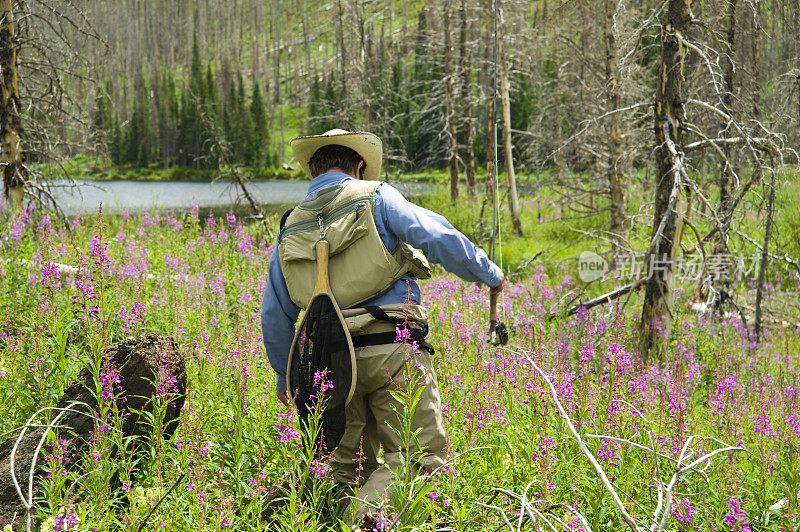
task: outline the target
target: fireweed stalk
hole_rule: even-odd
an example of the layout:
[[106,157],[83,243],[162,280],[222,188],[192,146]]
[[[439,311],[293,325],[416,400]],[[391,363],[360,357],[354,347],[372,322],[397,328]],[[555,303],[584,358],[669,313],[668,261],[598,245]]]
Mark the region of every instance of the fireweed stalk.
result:
[[387,499],[376,509],[379,516],[377,530],[390,530],[401,520],[407,524],[422,525],[428,517],[433,517],[432,524],[435,528],[436,512],[431,512],[430,503],[439,499],[434,488],[435,479],[427,478],[434,472],[421,470],[417,462],[428,449],[422,447],[417,436],[419,429],[414,428],[413,423],[423,390],[427,383],[419,358],[422,354],[416,341],[411,340],[411,331],[407,313],[404,313],[404,323],[396,327],[396,342],[403,345],[401,353],[405,356],[403,378],[401,382],[393,381],[394,389],[391,393],[396,403],[392,408],[398,420],[397,426],[389,426],[401,443],[400,466],[393,472],[395,480]]
[[[145,330],[173,336],[187,357],[190,392],[174,439],[161,442],[140,475],[132,477],[133,460],[114,430],[99,431],[100,426],[118,427],[112,400],[76,473],[60,473],[55,433],[46,446],[48,468],[58,474],[40,505],[43,521],[68,509],[80,518],[81,530],[138,526],[141,514],[123,501],[139,487],[165,493],[184,471],[187,477],[155,511],[148,526],[170,530],[261,529],[265,492],[287,472],[318,482],[317,496],[303,498],[299,489],[290,492],[278,517],[283,529],[303,530],[304,522],[340,528],[335,517],[324,524],[317,512],[328,492],[324,458],[315,456],[303,441],[303,427],[274,400],[274,374],[266,361],[260,339],[259,306],[273,242],[259,226],[247,227],[233,215],[216,219],[196,210],[184,217],[155,213],[117,217],[90,215],[71,220],[71,234],[33,209],[12,220],[0,211],[0,434],[16,429],[41,406],[53,406],[66,385],[83,366],[93,367],[99,400],[105,388],[115,395],[113,374],[101,373],[101,355],[110,344]],[[575,294],[567,271],[538,269],[525,281],[510,285],[499,305],[515,345],[527,351],[550,378],[579,432],[604,437],[585,441],[627,502],[628,494],[642,506],[628,506],[640,522],[658,506],[656,480],[669,481],[673,461],[692,435],[710,436],[750,451],[717,456],[705,474],[684,475],[677,484],[666,528],[686,530],[795,530],[800,524],[800,459],[800,334],[791,328],[765,331],[765,343],[752,353],[742,322],[735,316],[719,320],[684,312],[683,300],[677,301],[670,348],[662,365],[641,365],[635,351],[636,313],[607,307],[547,322],[545,318]],[[583,526],[572,510],[582,513],[593,530],[624,530],[625,525],[570,437],[541,378],[515,353],[490,351],[485,344],[486,289],[437,274],[423,288],[436,355],[432,358],[440,383],[450,454],[461,457],[438,473],[421,503],[401,514],[395,528],[433,530],[420,516],[431,513],[460,531],[504,527],[500,514],[475,503],[496,505],[512,517],[519,515],[520,501],[507,493],[526,496],[538,511],[563,503],[559,517],[577,530]],[[711,450],[712,440],[691,440],[697,454]],[[647,443],[658,455],[606,437]],[[402,513],[396,502],[389,501],[386,515]],[[123,480],[119,491],[108,489],[116,475]],[[785,282],[770,290],[797,290]]]
[[317,371],[314,376],[314,392],[310,398],[313,404],[305,421],[295,420],[296,429],[280,423],[296,417],[291,407],[285,407],[279,418],[280,439],[285,442],[284,447],[286,461],[290,464],[287,487],[284,494],[286,500],[272,517],[270,527],[289,530],[321,530],[334,526],[341,513],[341,506],[337,501],[341,495],[335,487],[331,462],[332,452],[324,455],[317,443],[322,431],[322,415],[327,399],[327,392],[333,388],[333,383],[327,379],[327,371]]

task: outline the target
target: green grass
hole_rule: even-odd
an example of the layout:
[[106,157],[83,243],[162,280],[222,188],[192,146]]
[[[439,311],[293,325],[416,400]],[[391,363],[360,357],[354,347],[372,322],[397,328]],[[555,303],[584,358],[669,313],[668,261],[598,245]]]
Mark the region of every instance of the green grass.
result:
[[[500,230],[495,244],[496,262],[502,266],[505,272],[517,278],[529,276],[538,266],[551,275],[560,272],[566,267],[566,272],[577,278],[577,258],[583,250],[601,251],[604,243],[599,239],[590,237],[584,233],[607,222],[603,212],[588,218],[573,221],[569,227],[557,218],[557,197],[550,189],[544,189],[534,196],[523,196],[520,200],[520,214],[523,231],[521,238],[514,232],[508,207],[502,204],[498,212]],[[454,204],[450,200],[448,186],[439,186],[434,191],[415,200],[418,204],[441,214],[474,242],[489,252],[492,221],[492,206],[483,202],[483,197],[469,198],[464,190]],[[481,212],[483,206],[483,223],[481,226]]]

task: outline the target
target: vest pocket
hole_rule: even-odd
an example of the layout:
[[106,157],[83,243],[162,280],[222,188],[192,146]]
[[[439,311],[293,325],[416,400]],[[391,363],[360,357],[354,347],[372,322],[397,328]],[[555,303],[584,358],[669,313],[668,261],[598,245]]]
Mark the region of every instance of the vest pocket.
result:
[[[325,239],[330,243],[330,256],[334,256],[342,252],[369,233],[369,216],[363,216],[363,212],[367,207],[366,202],[357,206],[354,210],[344,216],[334,220],[331,224],[325,226]],[[283,238],[281,244],[283,248],[281,254],[282,259],[288,261],[297,261],[301,260],[316,261],[314,246],[320,237],[318,228],[307,231],[288,235]]]
[[423,253],[404,242],[400,242],[396,251],[395,249],[395,254],[400,264],[405,264],[409,274],[416,279],[424,280],[431,278],[431,267],[427,259]]
[[366,203],[357,205],[354,211],[335,221],[329,226],[325,228],[326,239],[330,242],[330,255],[334,256],[341,253],[370,232],[368,227],[369,217],[361,215],[367,207]]
[[279,245],[281,260],[288,261],[298,261],[302,260],[311,261],[315,261],[316,259],[314,246],[319,239],[319,232],[307,232],[293,235],[283,238]]

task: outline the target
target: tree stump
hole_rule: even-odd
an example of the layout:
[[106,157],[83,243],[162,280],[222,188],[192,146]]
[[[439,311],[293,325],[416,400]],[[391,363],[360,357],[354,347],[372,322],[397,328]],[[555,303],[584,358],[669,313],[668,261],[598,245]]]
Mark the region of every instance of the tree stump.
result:
[[[129,339],[108,348],[100,373],[105,374],[111,370],[120,380],[113,384],[116,405],[124,420],[121,428],[125,436],[135,436],[134,443],[138,450],[150,445],[151,427],[138,412],[152,412],[153,399],[160,394],[175,398],[168,404],[162,424],[164,437],[169,438],[178,427],[178,420],[184,401],[187,383],[185,360],[172,338],[148,333],[137,339]],[[57,404],[57,408],[66,408],[76,400],[89,406],[76,405],[63,414],[56,424],[64,428],[57,429],[60,439],[66,440],[66,469],[74,471],[80,464],[80,455],[88,449],[91,436],[97,427],[98,406],[94,391],[98,385],[88,368],[84,368],[67,387]],[[11,454],[20,433],[16,433],[0,444],[0,526],[11,523],[15,515],[18,519],[27,517],[26,508],[19,496],[11,476],[10,467]],[[14,454],[14,467],[17,480],[24,496],[28,498],[28,479],[35,451],[47,428],[29,429],[20,441]],[[39,492],[38,484],[46,452],[42,449],[37,457],[34,484],[34,500]],[[52,410],[48,416],[42,415],[33,422],[42,425],[54,419],[61,412]]]

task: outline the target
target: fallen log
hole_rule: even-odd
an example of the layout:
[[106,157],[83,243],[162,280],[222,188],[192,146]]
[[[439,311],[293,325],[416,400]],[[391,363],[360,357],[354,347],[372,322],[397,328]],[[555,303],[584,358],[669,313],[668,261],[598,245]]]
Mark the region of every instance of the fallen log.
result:
[[[89,448],[91,435],[98,428],[98,406],[95,392],[95,376],[85,367],[68,386],[55,407],[41,410],[39,418],[32,416],[28,423],[0,444],[0,527],[15,521],[24,522],[35,516],[35,505],[46,452],[41,449],[49,430],[58,431],[59,438],[66,441],[66,470],[74,471],[80,466],[82,453]],[[169,400],[162,423],[164,437],[169,438],[177,428],[179,416],[184,403],[187,381],[184,357],[172,338],[148,333],[137,339],[129,339],[107,348],[100,373],[112,372],[119,380],[114,389],[116,406],[122,416],[121,430],[124,436],[134,436],[133,443],[139,451],[150,445],[151,424],[146,421],[144,413],[153,414],[153,400],[158,392],[157,385],[166,383]]]
[[577,313],[582,309],[590,309],[597,306],[602,305],[617,299],[622,296],[638,289],[645,284],[646,278],[641,278],[632,283],[590,300],[579,304],[572,307],[562,314],[556,313],[551,313],[545,318],[549,321],[561,316],[571,316]]
[[[76,266],[59,263],[51,261],[46,261],[39,264],[26,259],[18,259],[20,263],[31,269],[35,269],[45,266],[55,269],[58,273],[67,277],[76,278],[80,273],[82,269]],[[144,279],[151,280],[168,279],[174,281],[179,281],[184,277],[176,274],[158,275],[148,273],[144,275]],[[122,273],[118,271],[116,273],[117,277],[123,277]],[[10,263],[11,259],[6,259],[5,264]]]

